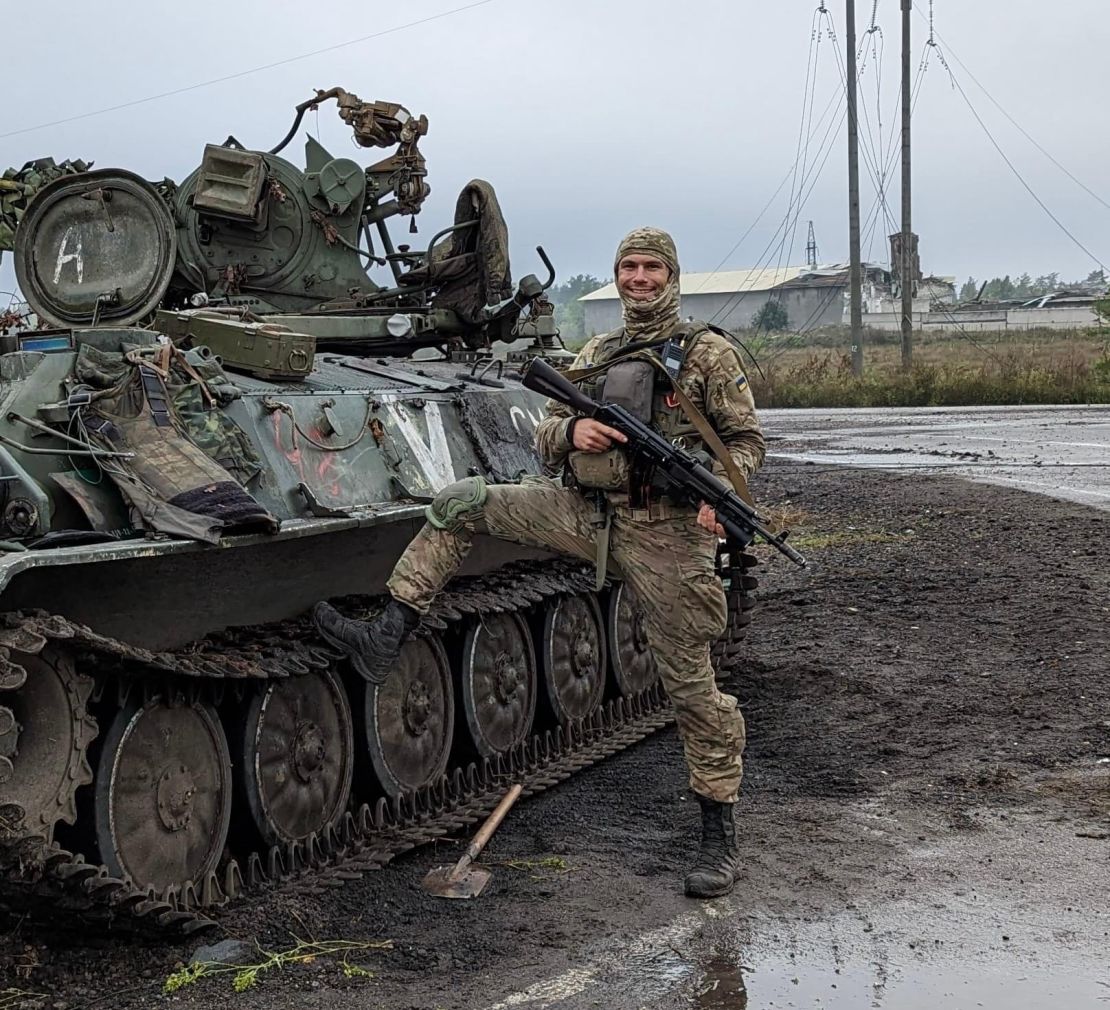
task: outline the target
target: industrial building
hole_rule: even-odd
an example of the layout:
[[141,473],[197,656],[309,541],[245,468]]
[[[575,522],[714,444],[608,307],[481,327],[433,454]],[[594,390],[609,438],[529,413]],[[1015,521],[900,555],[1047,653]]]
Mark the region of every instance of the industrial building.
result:
[[[790,329],[806,329],[829,324],[839,325],[843,320],[845,292],[847,288],[847,269],[841,266],[829,267],[786,266],[777,268],[726,270],[709,273],[688,273],[681,276],[681,316],[711,321],[727,329],[736,330],[751,328],[753,318],[771,297],[781,302],[787,314]],[[586,336],[613,330],[622,324],[620,301],[615,284],[611,284],[582,297]]]
[[[830,264],[821,266],[796,266],[683,274],[681,278],[681,316],[702,319],[734,331],[750,329],[758,312],[772,298],[786,310],[788,330],[805,333],[822,326],[848,325],[848,264]],[[882,329],[899,326],[900,312],[891,272],[878,264],[862,264],[862,297],[865,326]],[[621,307],[615,284],[611,283],[581,298],[584,308],[584,327],[587,336],[616,329],[621,325]],[[933,276],[920,278],[914,298],[914,315],[927,315],[931,308],[946,310],[957,301],[954,278]]]

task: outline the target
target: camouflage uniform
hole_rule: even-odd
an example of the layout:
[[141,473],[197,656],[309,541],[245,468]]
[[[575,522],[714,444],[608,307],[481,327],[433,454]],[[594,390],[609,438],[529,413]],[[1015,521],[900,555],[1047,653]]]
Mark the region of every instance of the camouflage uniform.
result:
[[[739,791],[745,730],[735,697],[718,691],[710,663],[710,643],[722,633],[726,620],[726,599],[714,566],[717,538],[696,523],[696,509],[664,500],[636,509],[626,490],[608,493],[612,517],[610,552],[644,610],[646,631],[664,686],[674,705],[693,791],[719,803],[734,803]],[[393,597],[422,613],[462,563],[475,533],[484,533],[529,547],[550,549],[586,560],[595,559],[597,530],[591,521],[596,507],[578,491],[546,477],[530,476],[515,485],[487,485],[478,477],[467,478],[444,489],[428,510],[429,521],[400,559],[388,584]],[[736,352],[728,341],[713,332],[704,332],[691,347],[678,381],[711,423],[741,470],[748,475],[761,465],[764,449],[751,395]],[[678,263],[670,237],[653,229],[639,229],[623,241],[616,260],[632,251],[656,254],[672,268],[670,282],[652,303],[625,303],[625,330],[591,339],[577,357],[574,368],[590,366],[630,341],[663,337],[678,326]],[[535,437],[547,472],[561,471],[573,447],[566,436],[573,412],[551,401]],[[692,449],[697,435],[659,395],[653,420],[666,435],[684,437]]]

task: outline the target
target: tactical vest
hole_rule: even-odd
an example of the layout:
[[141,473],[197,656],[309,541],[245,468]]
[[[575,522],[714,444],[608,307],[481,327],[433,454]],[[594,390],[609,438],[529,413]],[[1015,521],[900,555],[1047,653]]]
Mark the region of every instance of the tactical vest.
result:
[[[651,413],[651,425],[658,432],[672,442],[683,440],[679,443],[690,452],[706,449],[703,439],[673,398],[671,386],[658,370],[653,369],[653,383]],[[701,320],[680,323],[670,332],[665,340],[656,341],[643,345],[648,351],[664,358],[664,364],[674,379],[691,398],[695,399],[695,390],[684,367],[686,358],[702,335],[711,329],[710,325]],[[624,342],[625,332],[623,328],[606,335],[599,343],[595,358],[587,367],[613,364],[622,359],[619,352],[630,346]],[[580,387],[592,398],[601,402],[606,399],[604,389],[606,373],[602,372],[581,382]],[[668,352],[681,345],[681,356],[667,361]]]

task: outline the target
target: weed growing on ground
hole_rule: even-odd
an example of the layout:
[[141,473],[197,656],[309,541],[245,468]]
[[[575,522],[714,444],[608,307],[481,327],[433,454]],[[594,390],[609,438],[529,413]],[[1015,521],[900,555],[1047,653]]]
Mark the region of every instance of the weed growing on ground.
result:
[[757,404],[762,407],[877,407],[1110,403],[1110,344],[1102,334],[1044,335],[979,334],[973,344],[955,339],[927,338],[915,346],[915,365],[910,371],[901,371],[898,347],[886,345],[866,348],[866,372],[860,377],[853,376],[850,355],[842,350],[799,347],[791,342],[774,349],[764,346],[760,357],[762,373],[749,376]]
[[548,856],[539,858],[528,858],[502,861],[497,865],[520,872],[527,872],[531,881],[540,881],[550,876],[568,874],[575,869],[561,856]]
[[0,989],[0,1010],[21,1010],[26,1007],[37,1007],[42,1005],[41,1001],[47,999],[47,994],[33,992],[16,988]]
[[768,528],[774,533],[795,530],[810,523],[813,518],[810,513],[789,501],[785,501],[764,507],[761,506],[760,511],[768,521]]
[[339,966],[345,978],[373,978],[374,972],[349,961],[352,953],[371,950],[392,949],[392,941],[364,941],[330,940],[326,941],[298,941],[294,947],[284,951],[270,952],[259,948],[260,960],[252,964],[232,964],[210,961],[194,962],[168,976],[163,982],[163,993],[167,995],[193,984],[202,978],[224,974],[232,974],[232,988],[238,994],[254,987],[263,973],[297,964],[309,964],[321,957],[340,957]]
[[548,856],[536,859],[522,859],[505,861],[499,864],[512,869],[530,871],[541,870],[546,870],[558,872],[567,872],[570,868],[566,860],[559,856]]
[[[850,525],[835,529],[820,529],[815,524],[815,516],[787,500],[760,508],[769,521],[769,528],[776,533],[789,531],[789,544],[796,549],[806,551],[818,551],[828,548],[869,544],[900,543],[912,540],[916,533],[908,528],[900,532],[878,529],[869,529]],[[762,554],[767,545],[754,544],[757,553]]]
[[820,550],[832,547],[840,547],[867,544],[896,543],[906,542],[914,538],[912,533],[896,533],[885,531],[848,530],[797,532],[790,537],[790,544],[798,550]]

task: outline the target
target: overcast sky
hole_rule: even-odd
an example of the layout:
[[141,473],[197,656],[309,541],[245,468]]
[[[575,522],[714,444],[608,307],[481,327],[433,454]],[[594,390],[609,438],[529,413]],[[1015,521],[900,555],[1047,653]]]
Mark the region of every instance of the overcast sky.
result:
[[[293,107],[316,87],[342,86],[366,99],[396,100],[431,121],[424,144],[433,194],[419,220],[425,238],[448,222],[459,187],[475,175],[494,182],[509,223],[515,275],[540,270],[532,247],[544,244],[563,278],[580,271],[607,275],[618,237],[637,224],[654,223],[674,231],[686,271],[757,265],[787,211],[789,181],[747,240],[729,254],[795,161],[815,1],[637,0],[492,0],[469,10],[235,80],[69,123],[0,137],[0,168],[47,155],[128,168],[152,179],[181,179],[197,165],[204,144],[233,134],[246,145],[268,149],[286,132]],[[128,0],[25,5],[5,23],[3,134],[194,84],[449,11],[467,0],[413,0],[391,3],[194,0],[138,7]],[[1096,258],[1110,265],[1110,212],[1071,182],[1010,125],[951,57],[959,57],[1022,126],[1075,175],[1110,203],[1110,134],[1106,130],[1108,20],[1100,0],[1066,0],[1049,8],[1003,0],[936,0],[936,25],[957,78],[1007,154],[1041,198]],[[993,150],[934,54],[923,82],[915,121],[914,218],[926,271],[960,277],[1057,271],[1068,278],[1085,276],[1098,265],[1049,220]],[[790,261],[803,262],[806,226],[813,219],[822,262],[847,259],[846,148],[838,124],[835,147],[801,214]],[[881,80],[869,58],[860,90],[873,131],[879,83],[885,134],[897,123],[899,0],[878,0],[885,45]],[[330,105],[304,122],[334,152],[372,162],[377,152],[357,152]],[[819,49],[816,117],[843,85],[827,37]],[[919,62],[928,26],[914,14],[913,63]],[[869,258],[885,261],[885,225],[877,229]],[[827,0],[842,43],[844,0]],[[10,256],[4,256],[0,290],[14,284]],[[897,170],[890,180],[891,211],[900,213]],[[866,216],[875,190],[865,170],[862,197]],[[868,28],[871,4],[859,0],[859,31]],[[300,162],[299,141],[284,152]]]

